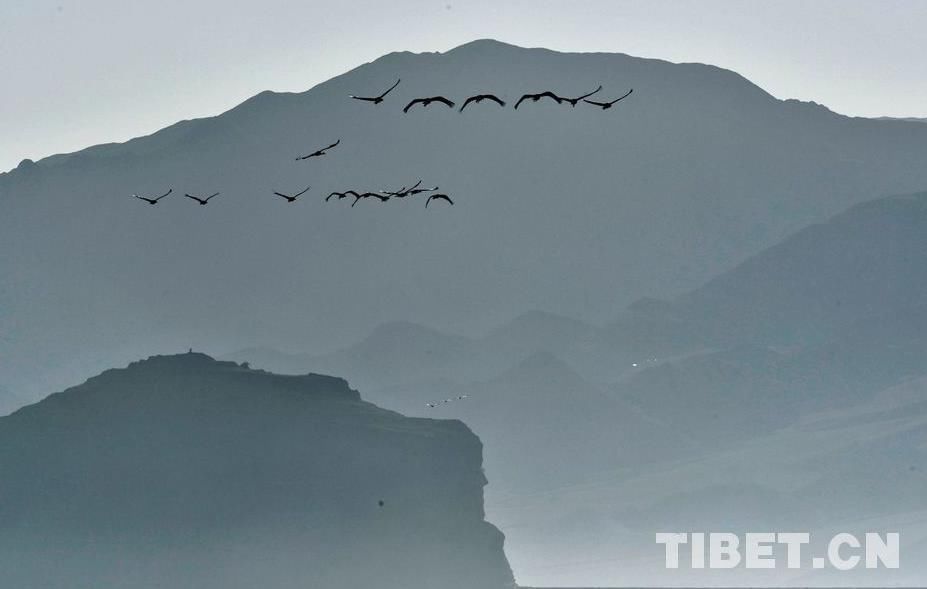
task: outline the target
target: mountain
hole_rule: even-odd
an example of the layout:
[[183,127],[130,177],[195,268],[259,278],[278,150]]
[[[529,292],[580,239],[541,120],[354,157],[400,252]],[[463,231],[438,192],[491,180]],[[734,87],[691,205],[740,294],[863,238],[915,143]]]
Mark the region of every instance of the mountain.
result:
[[[548,352],[565,356],[580,362],[595,344],[599,329],[576,319],[535,310],[520,315],[476,337],[468,337],[443,331],[406,321],[395,321],[379,325],[362,340],[335,351],[318,355],[289,353],[269,348],[244,349],[222,357],[227,360],[252,363],[257,367],[283,373],[296,374],[311,370],[345,375],[352,382],[369,391],[400,391],[415,388],[425,392],[424,384],[457,384],[486,380],[536,354]],[[375,393],[387,406],[403,411],[407,409],[401,396],[388,397]]]
[[430,410],[421,403],[416,413],[452,417],[464,421],[483,441],[486,448],[485,465],[494,492],[528,492],[580,482],[604,470],[645,463],[657,457],[678,456],[687,452],[685,439],[604,390],[587,382],[569,366],[550,353],[540,351],[497,376],[485,381],[464,384],[450,390],[450,404],[438,399],[438,406]]
[[[181,122],[150,136],[43,159],[0,175],[0,251],[18,253],[0,258],[5,287],[0,292],[0,369],[8,386],[27,396],[58,388],[113,364],[157,351],[196,348],[234,350],[266,343],[284,349],[337,349],[380,325],[401,319],[451,332],[473,334],[534,308],[597,323],[615,316],[625,305],[644,296],[672,299],[800,229],[872,196],[910,192],[927,187],[927,127],[919,123],[848,118],[815,104],[778,100],[734,72],[702,64],[677,64],[619,54],[561,53],[482,40],[442,53],[392,53],[299,94],[261,93],[218,117]],[[476,91],[494,91],[512,103],[523,92],[548,88],[569,96],[601,84],[603,98],[635,91],[611,111],[538,102],[514,109],[483,105],[461,113],[436,107],[402,113],[402,105],[416,96],[446,94],[458,101]],[[320,202],[331,189],[400,187],[421,178],[455,197],[455,206],[423,208],[421,200],[381,203]],[[403,78],[385,103],[375,107],[346,97],[383,89]],[[186,191],[222,191],[209,207],[197,207],[176,195]],[[339,139],[341,144],[324,157],[295,163],[295,156]],[[171,186],[176,194],[152,208],[129,195],[160,193]],[[271,191],[299,190],[312,184],[308,197],[289,206]]]
[[683,297],[679,304],[686,315],[719,327],[723,335],[792,345],[827,340],[861,322],[905,311],[913,313],[923,305],[923,294],[927,289],[927,264],[922,253],[927,250],[927,192],[874,200],[856,206],[824,223],[805,228],[773,247],[751,258]]
[[[803,527],[823,535],[838,528],[867,531],[903,528],[913,544],[920,536],[922,480],[927,366],[927,306],[921,300],[925,285],[926,194],[873,199],[799,231],[678,298],[641,298],[604,329],[544,313],[529,313],[474,338],[442,340],[425,328],[409,329],[398,348],[381,334],[361,345],[393,359],[408,348],[398,384],[370,389],[376,402],[411,414],[461,418],[485,443],[488,515],[506,534],[508,556],[523,583],[544,585],[677,584],[832,585],[837,581],[879,586],[881,577],[851,576],[842,581],[828,577],[671,577],[650,549],[654,529],[774,529]],[[421,350],[446,345],[455,352],[433,354],[467,362],[430,364]],[[344,355],[342,369],[373,377]],[[453,349],[450,340],[466,344]]]
[[[854,587],[913,586],[927,574],[923,496],[927,489],[927,380],[918,377],[879,392],[870,401],[803,415],[799,420],[772,433],[763,432],[692,460],[668,461],[586,485],[556,490],[528,501],[510,501],[503,517],[494,514],[494,521],[519,532],[513,536],[542,537],[564,527],[551,514],[550,505],[559,505],[577,515],[572,521],[576,528],[558,537],[559,561],[584,563],[560,567],[551,574],[525,575],[525,580],[537,584],[540,579],[562,583],[568,578],[579,584],[621,578],[631,585]],[[742,533],[758,530],[798,530],[810,532],[817,548],[838,532],[863,533],[897,531],[902,535],[902,565],[899,570],[855,571],[819,576],[816,571],[761,570],[705,571],[663,569],[663,552],[654,552],[646,543],[656,530],[722,530]],[[535,563],[543,567],[543,555],[553,555],[550,545],[535,551]],[[523,564],[513,559],[517,570]]]
[[483,519],[481,443],[461,422],[408,418],[367,403],[341,379],[318,375],[280,376],[192,353],[151,358],[107,372],[0,419],[0,565],[5,583],[23,587],[307,587],[502,587],[511,585],[512,575],[502,550],[503,535]]

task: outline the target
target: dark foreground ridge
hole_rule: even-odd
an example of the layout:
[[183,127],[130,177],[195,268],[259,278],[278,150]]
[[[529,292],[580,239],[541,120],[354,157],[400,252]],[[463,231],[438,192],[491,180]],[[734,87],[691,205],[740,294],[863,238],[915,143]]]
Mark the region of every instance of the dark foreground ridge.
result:
[[367,403],[341,379],[319,375],[281,376],[192,353],[154,357],[108,372],[0,419],[0,571],[10,587],[197,587],[201,588],[270,587],[503,587],[512,582],[499,531],[483,520],[481,441],[460,422],[409,418]]

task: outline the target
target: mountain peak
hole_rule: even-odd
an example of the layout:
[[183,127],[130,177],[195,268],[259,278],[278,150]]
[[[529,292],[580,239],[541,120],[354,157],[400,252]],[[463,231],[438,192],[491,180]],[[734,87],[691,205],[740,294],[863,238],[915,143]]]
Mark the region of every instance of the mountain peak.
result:
[[481,51],[492,50],[496,51],[503,50],[525,50],[526,48],[494,39],[490,38],[481,38],[461,44],[449,50],[448,53],[455,52],[479,50]]

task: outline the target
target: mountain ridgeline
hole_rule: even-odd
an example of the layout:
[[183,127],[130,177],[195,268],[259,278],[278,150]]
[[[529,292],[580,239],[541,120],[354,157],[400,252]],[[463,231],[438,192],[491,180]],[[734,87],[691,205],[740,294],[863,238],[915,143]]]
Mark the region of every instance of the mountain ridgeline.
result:
[[436,587],[503,588],[513,581],[498,530],[483,520],[481,443],[461,422],[407,418],[367,403],[341,379],[316,375],[279,376],[192,353],[151,358],[98,376],[0,420],[0,569],[4,585],[21,587],[226,588],[382,587],[398,589]]
[[[6,279],[0,301],[0,367],[8,387],[26,396],[57,389],[113,364],[166,349],[239,349],[261,343],[320,351],[358,338],[379,324],[400,319],[469,333],[536,308],[599,323],[639,297],[674,298],[799,229],[873,196],[911,192],[927,186],[927,127],[920,123],[847,118],[816,104],[776,99],[736,73],[703,64],[677,64],[619,54],[568,54],[483,40],[442,53],[392,53],[296,95],[265,92],[216,117],[182,122],[147,137],[31,162],[0,176],[0,252],[0,271]],[[587,104],[525,103],[518,109],[473,104],[465,110],[401,108],[412,98],[439,94],[456,99],[488,91],[512,102],[523,93],[547,89],[573,97],[602,85],[602,101],[635,91],[607,112]],[[395,188],[418,180],[454,195],[455,207],[407,207],[408,202],[321,202],[329,190]],[[151,208],[130,194],[162,194],[173,187],[178,194],[223,194],[206,208],[172,197]],[[348,94],[370,95],[389,87],[399,77],[403,81],[379,106],[352,100]],[[294,158],[339,139],[341,143],[326,156],[297,163]],[[291,205],[272,193],[300,191],[309,184],[314,188]]]

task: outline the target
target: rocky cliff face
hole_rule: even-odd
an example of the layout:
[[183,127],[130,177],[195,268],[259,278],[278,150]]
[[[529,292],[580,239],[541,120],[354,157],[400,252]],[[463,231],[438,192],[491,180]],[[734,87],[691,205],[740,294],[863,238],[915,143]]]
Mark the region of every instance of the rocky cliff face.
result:
[[502,533],[483,520],[481,441],[460,422],[408,418],[367,403],[341,379],[317,375],[280,376],[194,353],[153,358],[109,371],[0,420],[0,569],[5,585],[25,587],[272,587],[502,587],[513,579],[502,550]]

